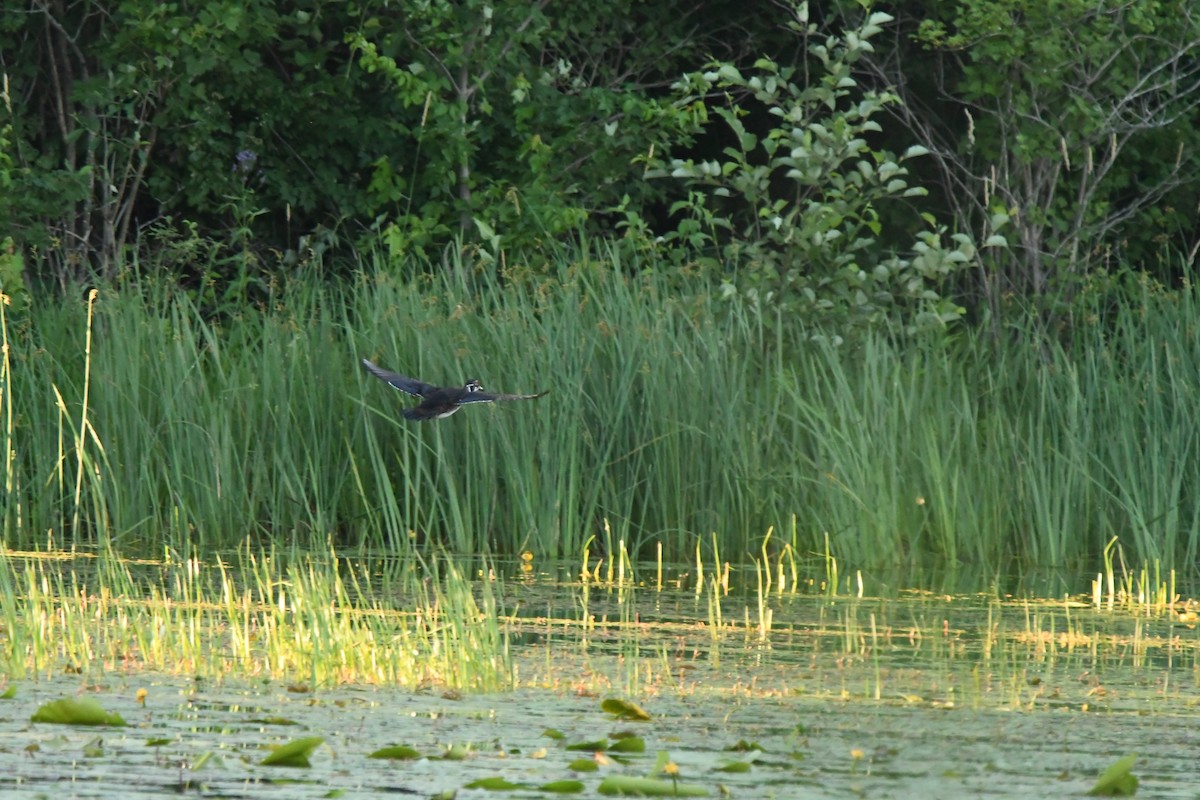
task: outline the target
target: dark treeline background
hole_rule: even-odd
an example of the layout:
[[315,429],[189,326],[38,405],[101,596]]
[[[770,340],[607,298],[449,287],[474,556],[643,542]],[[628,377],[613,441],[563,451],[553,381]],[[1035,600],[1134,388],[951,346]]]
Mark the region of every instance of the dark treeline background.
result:
[[[539,254],[578,236],[616,238],[671,265],[709,268],[758,301],[815,292],[861,308],[908,291],[935,323],[970,311],[995,322],[1015,308],[1056,324],[1069,319],[1080,298],[1128,266],[1170,282],[1185,274],[1200,246],[1197,105],[1200,101],[1200,21],[1190,0],[938,0],[878,4],[777,2],[600,0],[584,3],[387,0],[287,2],[34,0],[6,5],[0,23],[4,99],[0,122],[0,236],[7,246],[0,278],[6,291],[115,276],[133,255],[228,303],[247,299],[271,271],[315,260],[327,271],[352,266],[365,247],[380,248],[396,263],[448,263],[447,247],[475,247],[481,258],[539,266]],[[940,254],[933,267],[918,258],[930,246]]]

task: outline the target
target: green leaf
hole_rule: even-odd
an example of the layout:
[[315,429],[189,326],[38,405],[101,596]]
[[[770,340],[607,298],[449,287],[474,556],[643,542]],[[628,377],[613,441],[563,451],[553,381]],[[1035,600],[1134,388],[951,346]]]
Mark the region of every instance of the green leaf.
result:
[[483,789],[495,791],[509,791],[524,788],[521,784],[517,784],[500,777],[490,777],[476,780],[466,784],[464,788],[471,789]]
[[470,750],[466,745],[458,744],[454,744],[447,748],[441,757],[444,760],[464,760],[468,757]]
[[401,745],[382,748],[371,753],[367,758],[377,759],[400,760],[412,760],[421,758],[422,754],[413,748]]
[[586,788],[582,782],[573,780],[561,780],[547,783],[537,787],[539,791],[552,793],[569,794],[580,793]]
[[744,738],[735,743],[725,748],[726,751],[740,752],[759,751],[765,752],[765,748],[764,748],[756,742],[747,742]]
[[602,710],[617,717],[618,719],[644,721],[653,719],[644,709],[632,702],[614,698],[610,698],[603,701],[601,705]]
[[1107,768],[1087,794],[1091,796],[1134,796],[1139,784],[1138,778],[1130,772],[1136,761],[1137,754],[1130,754],[1118,760]]
[[632,736],[623,738],[615,742],[610,746],[609,751],[619,753],[640,753],[645,752],[645,741],[640,737]]
[[598,788],[599,793],[605,795],[634,795],[650,797],[696,797],[709,795],[708,789],[702,786],[679,783],[673,780],[667,780],[626,776],[611,776],[603,780]]
[[576,743],[567,745],[565,749],[569,751],[577,751],[602,752],[608,749],[608,744],[607,740],[595,740],[593,741]]
[[43,705],[32,715],[31,721],[58,724],[124,726],[127,724],[119,714],[106,712],[94,698],[63,698]]
[[307,767],[311,766],[308,758],[316,748],[324,742],[324,737],[306,737],[291,741],[276,748],[259,763],[265,766],[276,766]]

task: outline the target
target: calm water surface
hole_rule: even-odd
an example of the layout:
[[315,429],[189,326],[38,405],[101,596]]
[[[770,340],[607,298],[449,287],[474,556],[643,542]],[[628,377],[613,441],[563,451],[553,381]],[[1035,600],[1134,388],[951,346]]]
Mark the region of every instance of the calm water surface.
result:
[[[431,687],[414,691],[385,687],[312,687],[115,672],[101,678],[64,675],[16,682],[15,698],[0,700],[0,795],[66,798],[131,796],[266,797],[499,796],[466,784],[500,776],[523,786],[504,797],[552,797],[535,786],[576,778],[593,797],[605,775],[648,775],[660,750],[680,767],[680,780],[737,797],[1036,798],[1083,795],[1108,763],[1136,751],[1141,797],[1200,797],[1200,662],[1197,629],[1175,613],[1137,614],[1064,601],[1021,601],[912,592],[876,597],[774,596],[760,609],[757,598],[683,589],[660,592],[516,580],[502,589],[517,689],[505,693],[460,696]],[[92,697],[130,723],[125,729],[31,724],[30,717],[43,702],[78,694]],[[326,738],[307,769],[260,766],[268,747],[309,735]],[[629,732],[644,737],[647,752],[621,761],[565,748]],[[633,697],[654,717],[650,722],[616,721],[600,710],[602,698]],[[369,753],[391,745],[411,746],[424,757],[409,761],[370,760]],[[601,762],[597,772],[575,772],[569,765],[579,757]],[[717,767],[753,761],[747,772],[725,772]],[[439,758],[453,745],[466,756],[455,761]],[[733,749],[741,742],[761,749],[752,757]]]

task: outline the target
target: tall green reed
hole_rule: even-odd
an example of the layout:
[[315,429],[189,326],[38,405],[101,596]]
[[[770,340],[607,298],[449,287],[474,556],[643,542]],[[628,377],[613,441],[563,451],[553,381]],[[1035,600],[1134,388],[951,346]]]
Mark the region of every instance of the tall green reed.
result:
[[[8,450],[4,539],[9,547],[108,546],[131,551],[212,552],[250,540],[307,550],[338,546],[395,552],[517,553],[576,558],[589,541],[639,557],[691,560],[698,544],[735,563],[757,558],[767,530],[788,531],[770,546],[819,561],[835,557],[847,575],[861,567],[940,563],[1006,570],[1013,564],[1099,567],[1106,544],[1116,535],[1132,561],[1194,562],[1200,530],[1200,493],[1189,478],[1200,467],[1195,432],[1200,341],[1194,334],[1195,290],[1129,292],[1106,319],[1062,343],[999,342],[969,333],[918,338],[871,333],[838,348],[797,322],[726,303],[704,279],[664,273],[607,247],[565,251],[554,264],[483,269],[465,261],[443,274],[401,278],[381,262],[339,285],[300,275],[260,307],[217,318],[152,282],[103,287],[92,309],[70,300],[42,303],[7,328],[2,401]],[[540,401],[469,408],[442,422],[410,424],[398,413],[409,399],[362,373],[363,356],[430,382],[460,385],[467,376],[507,391],[552,390]]]

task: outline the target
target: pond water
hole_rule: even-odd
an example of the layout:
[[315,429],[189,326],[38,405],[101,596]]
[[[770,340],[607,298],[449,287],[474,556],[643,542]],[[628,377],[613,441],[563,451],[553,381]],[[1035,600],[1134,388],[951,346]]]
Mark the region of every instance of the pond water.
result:
[[[128,720],[127,729],[97,729],[29,723],[29,714],[41,702],[78,689],[67,682],[23,686],[16,699],[5,701],[0,726],[0,791],[6,796],[105,797],[183,793],[215,797],[328,797],[333,789],[354,797],[406,794],[428,797],[459,790],[459,797],[483,796],[488,792],[462,789],[474,779],[500,777],[529,786],[578,777],[591,797],[605,775],[650,773],[655,751],[666,750],[680,769],[680,780],[739,797],[1046,797],[1084,794],[1104,767],[1128,751],[1139,751],[1136,769],[1143,797],[1195,797],[1200,775],[1192,755],[1200,743],[1196,715],[1187,708],[1166,712],[938,708],[897,700],[841,701],[809,696],[768,696],[718,692],[657,696],[642,703],[654,719],[641,723],[611,721],[593,697],[534,690],[459,699],[378,689],[340,689],[311,697],[289,693],[280,687],[204,688],[148,678],[95,688],[95,697]],[[565,751],[566,743],[591,741],[628,730],[645,738],[648,754],[602,764],[597,773],[575,773],[571,760],[592,754]],[[268,745],[312,735],[326,738],[307,769],[260,766]],[[401,743],[429,757],[409,761],[373,760],[369,753]],[[747,772],[716,772],[713,768],[748,759],[745,754],[729,750],[742,741],[762,748]],[[145,707],[137,706],[134,685],[149,688]],[[461,760],[439,758],[452,745],[462,749]],[[555,741],[542,733],[547,728],[561,732],[566,740]],[[548,796],[531,789],[507,796]]]
[[[217,797],[497,796],[471,782],[502,778],[516,785],[504,797],[549,797],[545,784],[576,779],[584,796],[598,796],[606,777],[658,775],[659,752],[678,767],[677,781],[717,796],[800,798],[812,797],[1035,798],[1084,795],[1107,765],[1134,752],[1141,797],[1196,798],[1200,792],[1200,641],[1192,615],[1108,610],[1077,601],[1026,601],[908,592],[886,597],[774,596],[763,602],[689,590],[656,591],[534,582],[505,584],[503,598],[515,689],[511,692],[462,695],[432,687],[413,691],[379,686],[314,687],[229,678],[199,679],[111,669],[100,679],[65,674],[13,682],[13,696],[0,701],[0,794],[7,796],[102,797],[177,794]],[[129,723],[122,728],[33,723],[30,718],[44,702],[88,696]],[[323,737],[307,768],[262,766],[269,747],[305,737]],[[647,722],[616,720],[600,707],[610,697],[633,699],[651,715]],[[645,753],[601,753],[629,733],[644,739]],[[411,760],[380,760],[370,754],[399,744],[417,751]]]

